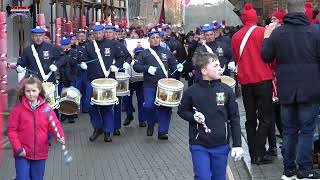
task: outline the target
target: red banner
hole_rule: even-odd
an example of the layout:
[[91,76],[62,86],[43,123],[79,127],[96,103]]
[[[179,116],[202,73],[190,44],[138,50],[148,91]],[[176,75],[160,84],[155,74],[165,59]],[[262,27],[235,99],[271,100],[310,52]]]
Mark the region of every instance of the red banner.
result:
[[185,6],[188,6],[191,0],[185,0]]
[[162,0],[162,5],[160,13],[159,24],[161,24],[165,23],[165,10],[164,6],[165,0]]
[[[3,136],[2,138],[3,134],[3,128],[2,130],[3,126],[3,114],[4,108],[2,103],[0,103],[0,165],[2,160],[2,156],[3,140]],[[0,97],[0,102],[3,102],[4,98],[1,94]]]

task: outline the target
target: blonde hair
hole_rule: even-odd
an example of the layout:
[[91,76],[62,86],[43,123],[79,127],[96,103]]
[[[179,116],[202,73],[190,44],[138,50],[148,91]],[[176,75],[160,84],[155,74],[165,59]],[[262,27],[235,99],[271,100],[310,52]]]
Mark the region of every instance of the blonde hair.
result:
[[27,84],[37,84],[38,88],[40,91],[40,92],[39,96],[43,98],[45,98],[45,93],[43,88],[42,83],[38,78],[34,76],[29,76],[31,77],[28,77],[23,80],[23,84],[22,85],[19,89],[17,95],[17,101],[18,103],[21,102],[23,96],[25,96],[25,88]]

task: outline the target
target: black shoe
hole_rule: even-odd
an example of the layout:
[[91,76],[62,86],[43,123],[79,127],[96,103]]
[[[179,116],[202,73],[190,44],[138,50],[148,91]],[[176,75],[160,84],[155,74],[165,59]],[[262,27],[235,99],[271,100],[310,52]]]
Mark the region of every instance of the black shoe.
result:
[[115,129],[113,133],[113,135],[118,136],[120,136],[121,132],[120,134],[120,129]]
[[72,117],[72,119],[68,119],[68,123],[75,123],[75,121]]
[[281,178],[281,180],[295,180],[296,178],[296,174],[297,174],[296,170],[284,170],[283,174]]
[[277,148],[270,148],[272,149],[269,148],[266,153],[271,156],[277,156]]
[[65,115],[61,114],[60,119],[61,122],[64,122],[67,118]]
[[112,142],[111,134],[107,132],[108,133],[104,133],[104,141],[107,142]]
[[152,127],[148,127],[147,130],[147,136],[152,136],[154,131],[154,128]]
[[269,164],[273,162],[273,160],[272,156],[270,156],[266,154],[265,156],[261,157],[257,157],[255,163],[256,165]]
[[255,157],[251,157],[251,164],[256,164],[256,158]]
[[92,135],[92,136],[89,137],[89,140],[92,142],[96,140],[103,132],[101,129],[95,129]]
[[129,125],[134,118],[132,114],[127,114],[127,116],[124,122],[123,123],[124,127],[125,126]]
[[314,179],[320,180],[320,174],[317,172],[313,170],[311,170],[309,171],[300,172],[300,170],[297,174],[297,180],[316,180]]
[[139,127],[146,127],[146,125],[147,127],[146,122],[139,122]]
[[168,134],[164,134],[158,133],[158,139],[161,140],[168,140]]

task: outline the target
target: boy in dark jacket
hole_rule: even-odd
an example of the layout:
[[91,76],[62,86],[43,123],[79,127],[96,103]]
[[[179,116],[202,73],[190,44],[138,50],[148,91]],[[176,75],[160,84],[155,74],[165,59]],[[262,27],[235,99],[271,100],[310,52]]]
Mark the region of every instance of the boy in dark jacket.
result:
[[178,115],[185,120],[189,122],[189,141],[194,169],[194,176],[196,180],[201,179],[215,179],[219,180],[226,179],[226,173],[227,161],[230,148],[229,145],[230,129],[232,134],[233,144],[231,155],[237,160],[241,159],[243,152],[241,145],[240,118],[239,115],[238,106],[232,88],[220,82],[220,75],[223,73],[217,55],[208,53],[202,53],[194,56],[195,67],[201,71],[202,78],[199,82],[193,85],[184,92],[182,100],[178,110]]

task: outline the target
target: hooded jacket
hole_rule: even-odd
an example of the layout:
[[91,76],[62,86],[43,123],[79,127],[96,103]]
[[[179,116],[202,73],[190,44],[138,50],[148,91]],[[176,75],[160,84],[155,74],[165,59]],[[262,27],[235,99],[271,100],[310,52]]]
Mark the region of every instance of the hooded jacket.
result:
[[[47,159],[48,155],[48,131],[57,139],[56,133],[49,122],[48,117],[44,110],[48,105],[43,99],[39,97],[39,104],[34,111],[31,107],[29,102],[25,96],[24,96],[19,104],[15,107],[13,109],[10,114],[8,124],[8,134],[9,140],[13,148],[13,154],[16,158],[18,154],[22,152],[22,148],[24,148],[26,152],[26,159],[33,160],[42,160]],[[64,133],[58,120],[53,110],[50,107],[50,112],[61,136],[64,137]]]
[[261,54],[265,62],[272,62],[276,57],[276,73],[279,101],[283,104],[319,102],[320,98],[320,31],[315,27],[310,25],[310,22],[304,13],[290,12],[284,18],[284,24],[274,30],[269,38],[264,39],[262,46]]

